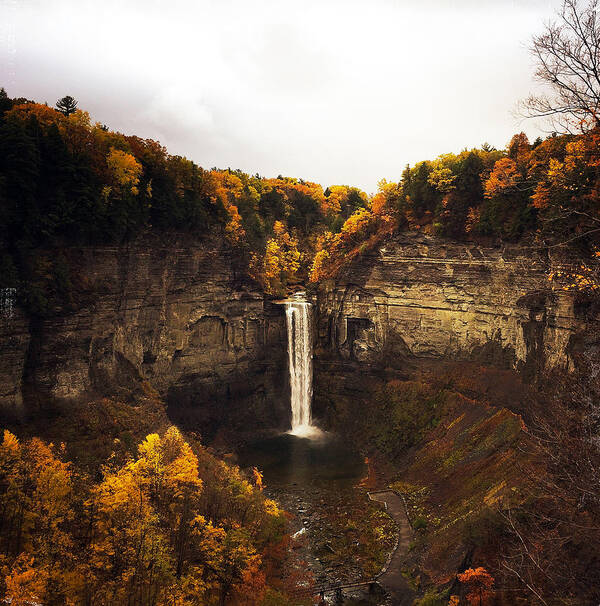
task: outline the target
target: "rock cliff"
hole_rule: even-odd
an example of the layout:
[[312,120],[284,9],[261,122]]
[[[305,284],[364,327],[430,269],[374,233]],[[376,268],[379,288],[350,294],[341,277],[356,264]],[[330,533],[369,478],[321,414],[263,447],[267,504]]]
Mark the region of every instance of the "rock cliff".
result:
[[[5,415],[22,414],[59,403],[80,402],[107,394],[125,398],[145,380],[167,401],[172,419],[212,433],[225,424],[247,428],[286,427],[289,422],[285,319],[282,308],[269,302],[255,285],[236,269],[235,260],[219,244],[145,239],[120,247],[71,248],[61,251],[77,281],[75,303],[69,311],[58,310],[41,318],[29,318],[13,303],[14,293],[0,293],[0,404]],[[556,260],[522,247],[492,248],[444,241],[419,234],[402,234],[354,262],[334,281],[322,283],[314,292],[316,306],[315,403],[317,415],[327,407],[321,399],[353,382],[350,373],[403,370],[406,359],[473,361],[489,366],[519,370],[527,376],[552,367],[572,368],[582,344],[589,349],[590,330],[571,294],[553,286],[547,275]]]
[[522,370],[527,374],[546,368],[572,366],[571,346],[577,333],[585,328],[585,321],[577,315],[572,295],[550,283],[548,274],[554,263],[553,259],[523,247],[490,248],[444,241],[418,234],[406,234],[397,237],[378,250],[366,254],[344,271],[337,280],[322,284],[317,291],[318,351],[358,362],[378,362],[392,366],[404,357],[479,361],[486,364]]
[[237,424],[245,422],[255,414],[263,416],[259,424],[286,425],[288,412],[282,394],[286,388],[285,319],[279,307],[268,302],[255,284],[237,275],[235,263],[224,249],[209,243],[197,245],[152,240],[133,243],[126,247],[73,248],[63,251],[79,284],[77,309],[28,321],[19,309],[3,307],[0,341],[2,391],[0,396],[5,414],[45,406],[52,402],[82,402],[93,394],[125,394],[146,379],[165,399],[174,417],[210,428],[234,417]]

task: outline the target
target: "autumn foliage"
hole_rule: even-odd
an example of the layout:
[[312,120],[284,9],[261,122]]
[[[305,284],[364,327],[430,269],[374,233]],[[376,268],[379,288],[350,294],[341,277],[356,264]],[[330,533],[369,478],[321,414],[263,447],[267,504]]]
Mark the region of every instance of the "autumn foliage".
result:
[[[0,247],[3,251],[1,285],[12,288],[20,280],[22,305],[41,315],[51,303],[37,291],[48,289],[37,281],[36,270],[23,260],[23,251],[68,243],[121,242],[150,229],[158,232],[187,231],[198,237],[216,237],[233,252],[242,267],[269,295],[282,296],[300,285],[334,277],[340,269],[399,230],[416,230],[451,238],[489,241],[526,239],[537,246],[553,246],[565,242],[593,261],[600,229],[600,133],[597,128],[580,135],[556,135],[530,142],[524,133],[517,133],[502,151],[487,145],[407,166],[397,182],[382,181],[373,196],[347,185],[332,185],[324,189],[320,184],[289,177],[266,178],[237,170],[203,169],[184,157],[171,155],[156,141],[124,135],[92,121],[88,113],[74,107],[68,113],[22,99],[11,100],[0,92]],[[594,280],[587,267],[567,282],[590,285]]]
[[373,197],[368,206],[360,208],[350,215],[342,225],[338,233],[327,231],[319,237],[310,275],[310,282],[317,282],[334,276],[340,267],[350,262],[353,258],[371,248],[380,242],[396,228],[396,210],[393,203],[395,185],[382,181],[377,195]]
[[73,99],[64,111],[23,99],[9,99],[3,89],[0,93],[0,248],[11,271],[2,271],[2,286],[11,287],[18,281],[24,283],[22,304],[37,314],[44,314],[52,304],[28,290],[46,290],[46,285],[36,284],[35,271],[20,259],[28,251],[67,244],[121,243],[151,230],[168,238],[172,232],[187,232],[198,238],[217,239],[230,250],[239,267],[260,284],[266,293],[280,297],[307,279],[319,239],[328,231],[338,233],[352,214],[370,207],[370,197],[358,188],[337,184],[325,190],[320,184],[289,177],[266,178],[230,169],[203,169],[187,158],[169,154],[158,142],[112,131],[100,123],[93,123],[88,113],[77,108]]
[[164,435],[150,434],[138,447],[137,455],[121,462],[112,457],[103,468],[101,479],[96,483],[64,460],[64,446],[57,448],[36,438],[23,442],[5,430],[0,447],[0,596],[14,604],[182,604],[259,604],[268,589],[264,555],[283,539],[284,515],[275,503],[262,497],[262,475],[255,469],[254,486],[236,469],[214,459],[200,447],[193,450],[173,426]]
[[488,573],[486,569],[482,567],[476,568],[469,568],[462,573],[457,575],[458,580],[467,587],[467,592],[466,599],[471,606],[484,606],[488,603],[492,593],[491,589],[494,583],[494,578]]

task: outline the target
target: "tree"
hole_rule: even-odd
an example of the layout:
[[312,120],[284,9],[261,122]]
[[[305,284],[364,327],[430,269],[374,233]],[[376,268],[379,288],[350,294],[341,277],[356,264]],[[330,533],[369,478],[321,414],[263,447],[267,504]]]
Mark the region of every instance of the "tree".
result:
[[73,594],[73,585],[78,583],[73,554],[73,536],[70,530],[74,516],[73,505],[73,478],[71,466],[60,459],[64,451],[63,447],[57,452],[38,438],[34,438],[22,444],[13,434],[4,429],[0,450],[0,562],[5,566],[0,574],[0,589],[3,583],[7,589],[4,596],[13,604],[29,604],[36,601],[51,604],[65,603],[65,596]]
[[491,198],[497,195],[506,194],[511,194],[515,192],[521,179],[515,161],[510,158],[501,158],[495,165],[490,177],[485,184],[485,198]]
[[111,147],[110,151],[107,157],[107,164],[112,176],[114,183],[117,188],[130,191],[136,196],[139,192],[137,187],[142,170],[142,166],[133,155]]
[[267,240],[264,256],[253,255],[251,263],[251,273],[262,285],[267,293],[283,296],[288,283],[296,279],[302,256],[298,249],[298,238],[290,236],[284,224],[276,220],[273,227],[273,237]]
[[492,594],[490,590],[494,583],[494,578],[482,566],[474,569],[470,568],[464,571],[464,573],[457,575],[458,580],[463,584],[467,585],[469,592],[466,597],[469,603],[473,606],[484,606]]
[[[600,449],[598,443],[598,420],[600,416],[600,361],[595,351],[580,345],[574,355],[575,370],[561,377],[547,377],[542,400],[533,404],[521,447],[527,458],[518,466],[522,481],[515,499],[501,510],[506,532],[502,547],[501,569],[530,593],[536,604],[600,604],[600,575],[597,546],[600,542]],[[589,297],[588,301],[598,303],[598,297]]]
[[523,132],[514,135],[508,145],[507,149],[509,157],[513,160],[518,163],[526,162],[528,158],[531,148],[527,135]]
[[192,524],[203,484],[198,475],[198,460],[177,429],[172,427],[161,437],[157,434],[150,434],[138,447],[139,457],[116,470],[106,469],[104,480],[94,491],[93,506],[97,519],[92,550],[91,568],[99,582],[94,589],[99,596],[116,596],[118,603],[155,603],[156,597],[169,586],[182,586],[199,575],[190,562]]
[[591,131],[566,143],[563,158],[550,157],[544,171],[540,176],[532,196],[532,203],[538,209],[538,214],[543,232],[554,239],[558,236],[564,243],[577,242],[578,247],[589,248],[590,252],[597,248],[597,235],[600,231],[600,198],[598,194],[600,186],[600,176],[599,172],[600,162],[599,150],[600,135],[599,131]]
[[76,111],[77,107],[77,102],[72,96],[68,95],[57,101],[56,106],[57,110],[61,113],[68,117]]
[[474,150],[460,155],[456,168],[457,177],[452,185],[452,189],[444,196],[442,204],[443,209],[440,215],[440,230],[442,235],[458,239],[464,237],[470,209],[479,207],[483,199],[483,188],[480,176],[484,168],[483,160]]
[[430,174],[432,171],[431,163],[427,162],[421,162],[411,169],[407,166],[402,175],[401,188],[401,194],[404,198],[405,202],[409,205],[416,218],[421,218],[426,211],[434,211],[437,206],[441,201],[442,195],[429,180]]
[[11,109],[13,102],[8,96],[4,88],[0,88],[0,117],[7,111]]
[[598,0],[589,0],[586,5],[581,5],[579,0],[564,0],[558,15],[558,20],[548,24],[543,33],[533,38],[531,51],[537,63],[536,78],[550,89],[551,94],[530,95],[523,103],[522,112],[529,117],[550,117],[557,130],[569,132],[584,131],[597,127],[600,123],[600,26],[597,22]]

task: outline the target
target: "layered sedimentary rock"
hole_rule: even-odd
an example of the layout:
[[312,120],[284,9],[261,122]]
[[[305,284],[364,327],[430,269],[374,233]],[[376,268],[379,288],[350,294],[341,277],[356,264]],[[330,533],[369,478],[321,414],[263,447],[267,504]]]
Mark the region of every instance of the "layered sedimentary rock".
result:
[[322,353],[333,353],[345,359],[391,365],[405,357],[459,360],[478,360],[487,364],[518,369],[533,373],[545,368],[573,366],[571,351],[574,337],[585,328],[585,322],[576,312],[572,295],[549,280],[549,273],[558,261],[531,248],[512,246],[495,248],[449,242],[418,234],[406,234],[397,237],[378,250],[366,254],[344,271],[337,280],[322,284],[317,292],[319,328],[318,343]]
[[23,399],[26,405],[42,405],[49,401],[81,401],[93,394],[124,394],[146,379],[167,400],[176,417],[192,410],[197,423],[220,422],[230,417],[230,407],[235,407],[238,420],[255,412],[267,414],[267,422],[275,425],[285,423],[288,412],[283,402],[285,387],[285,321],[281,309],[267,301],[256,285],[236,275],[235,264],[222,248],[206,243],[202,245],[184,245],[180,242],[158,242],[154,240],[134,243],[126,247],[102,247],[63,250],[73,275],[77,275],[79,304],[76,311],[55,313],[27,325],[20,312],[4,317],[0,345],[3,354],[2,395],[4,410],[19,406]]
[[[124,397],[146,380],[166,399],[175,418],[203,427],[217,427],[224,422],[250,426],[283,427],[289,423],[289,386],[287,382],[285,321],[282,308],[267,301],[256,285],[246,279],[224,249],[215,243],[166,242],[153,239],[118,247],[71,248],[63,251],[74,280],[74,303],[69,311],[58,310],[41,318],[29,318],[14,305],[14,293],[3,293],[0,306],[0,403],[5,414],[54,402],[79,402],[98,395],[113,394]],[[557,259],[524,247],[489,248],[441,240],[417,234],[403,234],[357,260],[334,281],[323,283],[315,290],[316,307],[315,394],[317,399],[329,390],[324,383],[339,373],[402,368],[406,359],[475,360],[487,365],[521,370],[532,375],[543,369],[557,367],[571,368],[579,352],[600,347],[579,302],[576,306],[572,295],[548,280],[548,274],[558,263]]]
[[0,289],[0,405],[5,403],[16,412],[22,409],[22,388],[23,372],[30,341],[29,328],[29,321],[20,308],[16,304],[16,289],[10,288]]

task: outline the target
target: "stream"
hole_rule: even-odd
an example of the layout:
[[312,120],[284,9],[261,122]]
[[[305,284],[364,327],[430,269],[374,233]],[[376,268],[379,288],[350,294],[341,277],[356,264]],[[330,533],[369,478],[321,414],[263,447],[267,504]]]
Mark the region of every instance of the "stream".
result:
[[[316,433],[317,437],[309,438],[288,434],[283,434],[254,443],[239,452],[240,467],[256,467],[264,473],[265,495],[274,499],[291,515],[290,529],[293,539],[290,548],[298,567],[307,571],[310,585],[318,587],[349,583],[370,579],[378,573],[394,543],[396,529],[389,517],[375,504],[368,499],[369,470],[362,457],[341,440],[330,434]],[[335,595],[331,593],[326,596],[327,601],[333,603],[374,605],[382,602],[364,590],[345,591],[343,602],[334,602]]]
[[[290,390],[291,428],[289,432],[255,442],[238,453],[240,467],[245,468],[256,467],[262,472],[266,495],[275,500],[290,514],[290,533],[292,537],[287,560],[286,579],[293,586],[320,588],[371,580],[378,574],[394,544],[396,528],[390,518],[368,498],[367,490],[371,489],[374,478],[366,462],[351,445],[332,434],[321,431],[312,421],[312,365],[313,351],[312,306],[302,291],[279,303],[285,306]],[[351,590],[343,597],[327,594],[326,599],[341,604],[372,605],[382,603],[363,589]]]

